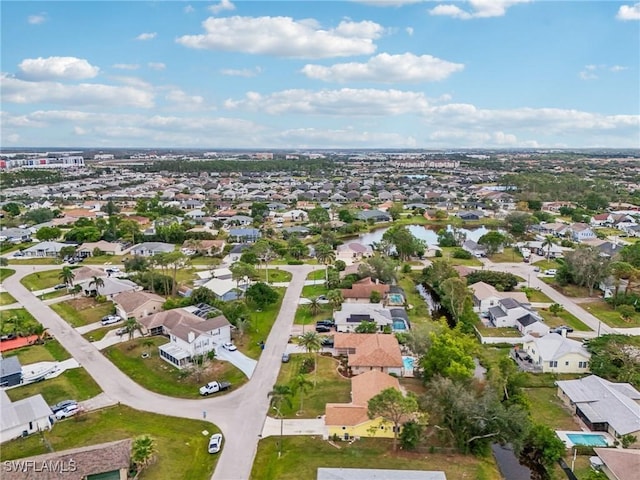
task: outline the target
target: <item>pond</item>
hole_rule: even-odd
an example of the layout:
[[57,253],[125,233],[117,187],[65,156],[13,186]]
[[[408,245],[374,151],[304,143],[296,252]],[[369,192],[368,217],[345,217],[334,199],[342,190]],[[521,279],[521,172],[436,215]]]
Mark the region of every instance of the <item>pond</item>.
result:
[[[430,245],[438,245],[438,238],[437,231],[441,228],[434,229],[420,225],[409,225],[407,227],[414,237],[423,240]],[[381,241],[384,233],[386,232],[389,227],[385,227],[358,236],[358,241],[364,245],[370,245]],[[490,231],[483,226],[479,228],[470,230],[462,228],[457,230],[466,236],[466,238],[477,242],[478,239]],[[452,226],[447,226],[447,230],[452,230]]]
[[453,319],[447,310],[443,308],[439,302],[439,298],[437,294],[430,286],[426,284],[417,284],[416,289],[425,301],[430,315],[432,319],[437,320],[444,316],[447,320],[447,322],[452,328],[456,325]]
[[532,477],[532,473],[530,469],[525,466],[520,464],[518,459],[509,445],[502,446],[498,444],[493,444],[491,448],[497,464],[503,478],[510,480],[530,480]]

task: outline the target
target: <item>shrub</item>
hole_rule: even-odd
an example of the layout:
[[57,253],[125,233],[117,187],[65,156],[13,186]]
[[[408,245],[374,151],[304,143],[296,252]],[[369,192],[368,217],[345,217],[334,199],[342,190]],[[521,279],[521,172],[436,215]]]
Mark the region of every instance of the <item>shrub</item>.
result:
[[472,259],[473,257],[471,253],[461,248],[455,248],[452,253],[452,257],[458,259]]
[[292,260],[288,260],[287,263],[289,265],[302,265],[304,262],[300,260],[290,259]]
[[313,372],[314,368],[314,362],[313,358],[308,357],[304,359],[303,360],[300,366],[299,373],[301,374],[305,374]]

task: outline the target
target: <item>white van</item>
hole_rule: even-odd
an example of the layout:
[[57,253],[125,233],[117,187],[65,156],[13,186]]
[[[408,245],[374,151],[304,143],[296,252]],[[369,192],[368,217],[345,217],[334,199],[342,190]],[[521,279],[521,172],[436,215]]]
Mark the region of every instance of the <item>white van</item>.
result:
[[551,276],[555,276],[557,274],[557,270],[555,269],[550,269],[545,271],[545,274]]

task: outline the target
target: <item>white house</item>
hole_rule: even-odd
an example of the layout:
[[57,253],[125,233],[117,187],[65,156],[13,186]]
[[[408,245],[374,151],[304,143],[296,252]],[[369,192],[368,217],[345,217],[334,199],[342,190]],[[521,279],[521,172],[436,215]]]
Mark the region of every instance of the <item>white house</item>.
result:
[[523,349],[529,356],[532,359],[532,363],[540,367],[543,373],[587,373],[589,370],[589,363],[591,356],[581,342],[566,338],[566,336],[556,333],[550,333],[541,337],[526,336],[523,340]]
[[144,242],[134,246],[130,252],[132,255],[136,255],[146,257],[152,256],[161,253],[167,253],[175,251],[175,245],[167,243],[161,242]]
[[477,282],[469,286],[472,292],[472,297],[474,305],[474,310],[477,312],[484,313],[488,312],[490,308],[497,305],[499,301],[505,298],[511,298],[523,305],[528,305],[529,302],[525,293],[523,292],[499,292],[491,285],[484,282]]
[[573,241],[580,242],[584,242],[585,240],[589,240],[597,238],[596,234],[593,231],[588,224],[582,223],[573,223],[569,228]]
[[231,325],[223,314],[209,319],[204,319],[183,309],[166,310],[144,318],[139,321],[151,335],[167,335],[171,342],[159,346],[159,354],[162,359],[179,368],[186,366],[192,357],[207,354],[223,344],[230,341],[231,335]]
[[41,394],[38,394],[12,403],[8,396],[4,390],[0,390],[0,441],[3,442],[22,436],[50,429],[53,423],[51,419],[53,413]]
[[387,326],[391,327],[393,323],[393,319],[390,310],[386,308],[380,303],[343,303],[340,311],[335,311],[333,315],[337,332],[354,332],[358,325],[364,321],[371,322],[375,322],[380,332]]
[[546,335],[549,331],[549,327],[543,323],[541,319],[537,313],[531,310],[525,305],[511,298],[506,298],[498,301],[497,305],[489,308],[488,313],[491,323],[496,327],[515,327],[523,334]]
[[74,247],[78,244],[56,242],[54,241],[46,241],[37,243],[30,247],[23,250],[22,252],[25,256],[30,257],[54,257],[58,256],[62,248],[71,246]]

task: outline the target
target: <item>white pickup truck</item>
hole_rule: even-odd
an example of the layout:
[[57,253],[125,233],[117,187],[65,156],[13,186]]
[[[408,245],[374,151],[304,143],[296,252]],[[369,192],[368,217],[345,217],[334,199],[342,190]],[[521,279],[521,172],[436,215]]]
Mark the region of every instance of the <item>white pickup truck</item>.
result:
[[199,393],[204,396],[215,393],[229,389],[231,387],[231,383],[227,382],[222,382],[212,381],[203,386],[199,389]]

